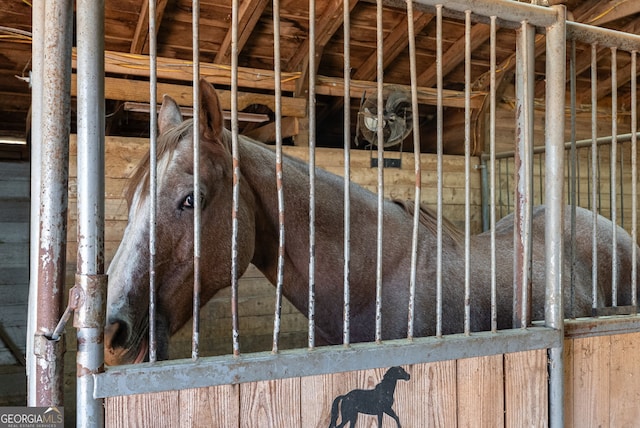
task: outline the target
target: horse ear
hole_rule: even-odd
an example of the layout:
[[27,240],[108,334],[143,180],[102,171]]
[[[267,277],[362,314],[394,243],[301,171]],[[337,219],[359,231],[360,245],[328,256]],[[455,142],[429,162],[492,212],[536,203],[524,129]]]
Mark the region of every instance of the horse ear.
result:
[[160,111],[158,115],[158,124],[159,130],[161,134],[174,127],[182,123],[183,119],[178,105],[169,95],[164,95],[162,105]]
[[211,141],[215,141],[217,136],[221,135],[224,125],[224,121],[219,99],[216,91],[212,84],[203,79],[201,79],[199,83],[201,105],[199,118],[200,120],[200,132],[204,139]]

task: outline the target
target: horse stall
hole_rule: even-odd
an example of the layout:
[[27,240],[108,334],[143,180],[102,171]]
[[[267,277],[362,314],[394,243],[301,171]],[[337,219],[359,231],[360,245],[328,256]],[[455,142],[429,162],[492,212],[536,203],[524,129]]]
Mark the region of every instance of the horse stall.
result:
[[[33,1],[32,148],[32,227],[30,308],[27,347],[28,405],[65,405],[68,419],[80,426],[605,426],[634,426],[640,418],[640,371],[629,356],[640,349],[640,326],[637,314],[637,49],[637,10],[621,17],[620,31],[590,25],[608,13],[594,2],[544,5],[507,1],[308,2],[140,2],[76,2],[77,45],[71,49],[71,1]],[[137,22],[130,51],[115,48],[112,24],[123,34],[123,16]],[[77,120],[71,120],[70,94],[77,99]],[[104,135],[120,125],[129,133]]]

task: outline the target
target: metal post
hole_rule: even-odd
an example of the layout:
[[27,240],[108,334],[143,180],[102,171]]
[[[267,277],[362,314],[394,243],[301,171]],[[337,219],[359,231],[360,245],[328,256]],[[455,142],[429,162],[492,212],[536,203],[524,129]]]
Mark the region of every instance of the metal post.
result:
[[77,427],[99,427],[104,425],[104,412],[102,400],[93,398],[94,374],[104,371],[104,354],[103,343],[105,319],[106,288],[107,282],[104,273],[104,178],[105,172],[104,149],[104,0],[77,0],[78,95],[77,100],[78,111],[77,176],[78,243],[76,287],[82,297],[76,311],[74,325],[77,329],[77,399],[76,403]]
[[[563,251],[563,236],[562,232],[564,219],[563,211],[564,155],[564,125],[566,66],[566,10],[564,6],[559,5],[551,7],[558,13],[557,22],[547,28],[546,51],[547,56],[546,69],[546,96],[547,104],[545,122],[546,170],[545,197],[546,202],[545,221],[545,272],[546,284],[545,325],[558,331],[561,338],[563,337],[564,325],[562,283]],[[564,426],[564,415],[563,411],[564,395],[563,341],[559,340],[558,346],[549,349],[549,426],[552,428]]]
[[531,321],[531,301],[530,297],[531,279],[531,252],[532,182],[533,128],[534,114],[534,72],[535,28],[524,21],[517,32],[516,61],[516,105],[517,123],[516,130],[517,148],[515,154],[515,173],[514,177],[516,188],[514,210],[514,276],[513,323],[514,327],[526,327]]
[[67,228],[69,140],[70,124],[71,43],[72,33],[72,2],[68,0],[46,2],[44,25],[44,55],[42,83],[41,164],[33,166],[40,169],[41,182],[39,211],[40,215],[39,241],[36,256],[39,264],[38,268],[37,321],[35,336],[36,368],[36,392],[35,404],[39,406],[59,406],[63,404],[62,352],[63,340],[48,340],[60,318],[65,282],[66,242]]
[[38,262],[39,227],[40,221],[39,211],[40,207],[40,172],[42,140],[41,136],[42,100],[42,87],[44,52],[44,32],[45,0],[33,0],[32,7],[32,72],[30,78],[32,92],[31,115],[31,193],[30,240],[30,271],[29,304],[27,335],[27,351],[26,355],[27,365],[27,405],[36,407],[36,360],[34,356],[34,338],[37,330]]

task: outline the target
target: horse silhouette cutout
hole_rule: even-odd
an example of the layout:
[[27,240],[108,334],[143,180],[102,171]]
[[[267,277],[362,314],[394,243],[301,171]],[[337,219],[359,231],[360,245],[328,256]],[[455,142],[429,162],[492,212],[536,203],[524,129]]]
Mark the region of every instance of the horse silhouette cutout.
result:
[[[409,380],[410,376],[402,367],[396,366],[389,369],[385,374],[381,382],[372,390],[355,389],[346,394],[336,397],[333,402],[331,412],[331,420],[329,428],[338,428],[345,427],[348,422],[350,428],[355,428],[359,414],[377,415],[378,419],[378,427],[382,427],[382,421],[385,413],[395,420],[398,428],[402,427],[398,416],[392,408],[394,401],[394,396],[396,385],[398,380]],[[341,423],[336,426],[339,415],[341,418]]]

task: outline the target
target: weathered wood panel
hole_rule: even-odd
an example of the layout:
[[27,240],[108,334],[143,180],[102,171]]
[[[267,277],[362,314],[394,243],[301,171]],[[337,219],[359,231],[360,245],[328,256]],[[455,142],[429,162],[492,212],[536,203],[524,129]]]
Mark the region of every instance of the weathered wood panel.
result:
[[[522,353],[404,366],[411,379],[397,381],[392,408],[404,427],[448,427],[452,426],[495,427],[505,426],[546,426],[546,354],[544,350]],[[328,427],[332,417],[332,406],[336,398],[356,389],[373,390],[381,381],[388,368],[368,370],[219,387],[187,390],[168,393],[106,398],[107,426],[157,426],[157,418],[145,419],[152,409],[162,410],[178,404],[166,421],[181,421],[174,426],[275,427]],[[359,414],[357,427],[378,427],[376,415]],[[509,377],[518,381],[518,391],[509,398]],[[382,427],[396,427],[395,421],[385,414]],[[340,405],[336,414],[340,423]]]

